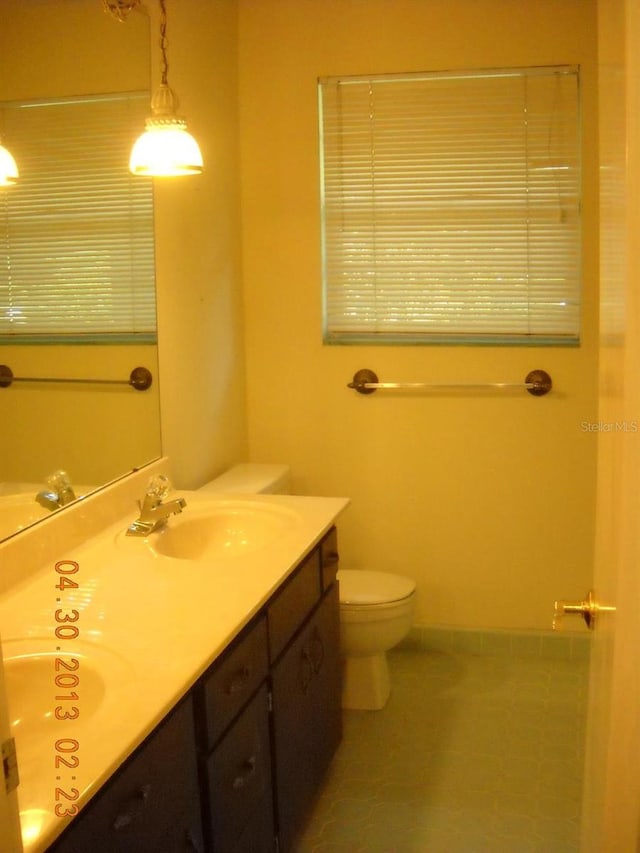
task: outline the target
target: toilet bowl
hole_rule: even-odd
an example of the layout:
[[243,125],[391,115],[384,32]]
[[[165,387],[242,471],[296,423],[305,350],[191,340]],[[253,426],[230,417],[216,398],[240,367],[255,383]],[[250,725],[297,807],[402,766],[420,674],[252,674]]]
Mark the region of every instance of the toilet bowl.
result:
[[341,649],[344,662],[342,708],[364,710],[380,710],[386,703],[390,693],[390,678],[386,652],[398,644],[408,633],[412,625],[416,584],[408,577],[383,572],[340,569],[338,573],[340,604]]

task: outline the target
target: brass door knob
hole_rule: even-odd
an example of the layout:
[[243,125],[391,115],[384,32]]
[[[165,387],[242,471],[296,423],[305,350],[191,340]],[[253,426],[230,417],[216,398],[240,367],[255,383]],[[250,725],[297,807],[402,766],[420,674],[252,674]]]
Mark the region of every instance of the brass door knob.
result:
[[554,609],[553,630],[561,630],[563,615],[576,614],[581,615],[590,630],[594,630],[597,616],[601,613],[606,612],[615,612],[617,607],[609,605],[602,605],[597,602],[593,590],[589,590],[586,599],[580,602],[576,602],[556,601]]

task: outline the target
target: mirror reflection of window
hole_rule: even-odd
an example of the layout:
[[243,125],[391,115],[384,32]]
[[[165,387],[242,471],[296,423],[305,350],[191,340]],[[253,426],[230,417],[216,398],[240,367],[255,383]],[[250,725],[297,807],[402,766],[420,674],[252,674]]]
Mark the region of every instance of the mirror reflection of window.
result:
[[5,135],[11,139],[14,155],[20,163],[20,182],[0,195],[0,342],[156,342],[154,268],[153,193],[151,180],[131,177],[126,166],[131,137],[148,112],[148,92],[130,94],[80,97],[6,104],[1,108]]

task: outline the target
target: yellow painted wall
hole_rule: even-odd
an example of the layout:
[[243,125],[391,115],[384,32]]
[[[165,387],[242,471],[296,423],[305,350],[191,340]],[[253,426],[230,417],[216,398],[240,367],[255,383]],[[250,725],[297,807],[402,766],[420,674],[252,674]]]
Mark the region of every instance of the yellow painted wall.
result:
[[[168,4],[169,82],[180,98],[180,112],[187,118],[189,129],[200,142],[205,164],[204,174],[175,181],[157,180],[155,193],[157,279],[163,451],[170,457],[176,485],[186,489],[196,487],[234,463],[248,458],[245,410],[244,354],[240,270],[239,178],[237,148],[237,20],[235,0],[170,0]],[[155,80],[160,72],[156,40],[151,40],[156,52],[153,65]]]
[[[594,511],[595,438],[583,425],[596,420],[597,254],[596,7],[588,0],[239,0],[239,45],[243,264],[251,458],[291,463],[297,492],[348,495],[353,500],[340,525],[342,565],[346,567],[407,573],[419,584],[417,623],[508,628],[550,628],[554,598],[582,596],[591,582]],[[512,347],[326,347],[321,342],[321,277],[316,78],[326,75],[565,63],[580,63],[583,89],[584,133],[584,308],[582,346],[576,349]],[[373,368],[382,380],[447,381],[521,381],[532,367],[550,371],[555,387],[548,397],[501,393],[360,396],[346,387],[356,369]]]

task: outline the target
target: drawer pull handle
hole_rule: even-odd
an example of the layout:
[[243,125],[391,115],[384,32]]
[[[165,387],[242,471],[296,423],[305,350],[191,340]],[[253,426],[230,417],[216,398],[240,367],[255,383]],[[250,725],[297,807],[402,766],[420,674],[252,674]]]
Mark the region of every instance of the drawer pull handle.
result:
[[327,553],[323,555],[323,564],[326,566],[336,565],[339,561],[339,554],[334,551]]
[[311,653],[310,653],[313,672],[316,676],[320,673],[324,660],[325,652],[324,645],[318,630],[316,629],[313,637],[311,641]]
[[113,823],[113,828],[117,831],[129,825],[140,815],[149,796],[151,789],[151,785],[144,785],[135,792],[130,799],[129,804],[126,810],[117,815]]
[[251,668],[248,666],[244,666],[234,674],[228,684],[226,691],[228,695],[232,695],[241,691],[245,686],[251,675]]
[[314,673],[314,666],[309,649],[305,646],[302,650],[300,662],[300,687],[303,695],[306,695],[309,689]]
[[242,772],[233,780],[232,786],[234,790],[241,790],[255,774],[257,762],[256,756],[252,756],[243,763],[241,769]]

